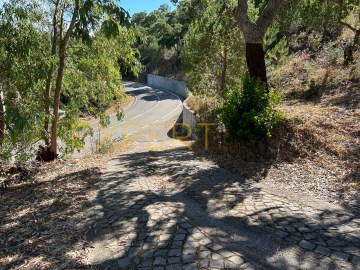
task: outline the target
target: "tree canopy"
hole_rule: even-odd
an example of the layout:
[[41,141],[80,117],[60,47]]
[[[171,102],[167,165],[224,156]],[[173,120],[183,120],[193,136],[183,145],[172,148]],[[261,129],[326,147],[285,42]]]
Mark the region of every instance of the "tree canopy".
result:
[[[60,1],[33,1],[17,0],[4,4],[0,11],[0,28],[3,33],[0,44],[0,86],[2,101],[0,122],[3,126],[1,140],[3,157],[7,157],[29,153],[29,149],[43,138],[52,155],[43,158],[50,159],[56,157],[58,135],[66,145],[66,151],[75,151],[74,145],[81,147],[81,142],[71,142],[71,131],[78,126],[84,126],[78,118],[85,113],[100,119],[103,126],[108,123],[104,105],[123,98],[121,75],[121,66],[126,65],[136,73],[140,70],[136,58],[136,51],[133,47],[135,37],[126,12],[113,1]],[[59,119],[59,108],[65,111],[66,117]],[[117,115],[121,116],[121,110]]]

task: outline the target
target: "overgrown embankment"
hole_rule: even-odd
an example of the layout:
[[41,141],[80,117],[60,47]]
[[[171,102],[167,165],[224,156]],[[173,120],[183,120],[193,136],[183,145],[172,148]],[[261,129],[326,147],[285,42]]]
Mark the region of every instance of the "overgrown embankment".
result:
[[[306,192],[325,200],[355,206],[359,205],[360,163],[360,62],[360,52],[355,53],[354,62],[348,66],[343,65],[343,48],[341,44],[342,35],[337,40],[326,43],[320,48],[315,50],[307,48],[291,53],[282,61],[275,65],[270,65],[270,72],[271,84],[281,90],[282,98],[279,110],[286,114],[286,119],[281,126],[274,129],[272,138],[254,142],[245,141],[230,143],[226,141],[227,132],[221,127],[216,130],[211,130],[209,134],[210,146],[216,153],[213,157],[217,162],[226,167],[237,171],[244,176],[260,181],[267,181],[274,182],[296,192]],[[198,103],[196,98],[191,98],[189,103],[197,112],[209,115],[208,106]],[[215,106],[220,107],[221,103]]]

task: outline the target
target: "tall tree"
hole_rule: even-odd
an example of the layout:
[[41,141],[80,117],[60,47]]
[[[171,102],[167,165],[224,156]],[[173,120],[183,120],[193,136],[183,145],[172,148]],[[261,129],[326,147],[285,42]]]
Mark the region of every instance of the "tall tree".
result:
[[[57,133],[59,118],[59,109],[66,59],[66,54],[70,39],[77,36],[85,41],[90,41],[90,33],[100,26],[108,37],[119,34],[119,26],[128,22],[128,13],[123,9],[117,5],[116,1],[100,0],[93,1],[89,0],[75,0],[71,1],[61,0],[54,1],[50,1],[54,6],[52,9],[53,14],[52,31],[52,54],[57,43],[57,68],[55,80],[53,103],[53,114],[51,124],[50,143],[45,137],[45,141],[48,145],[41,154],[43,160],[52,160],[56,158],[57,154]],[[48,83],[46,87],[45,99],[50,99],[49,90],[49,83],[51,80],[52,69],[50,68],[48,75]],[[45,110],[50,119],[50,113],[46,104]],[[44,127],[46,134],[47,124],[46,119]],[[70,22],[66,22],[70,17]]]
[[265,56],[263,42],[264,37],[267,30],[272,23],[281,7],[288,1],[286,0],[277,0],[259,1],[265,4],[261,7],[259,16],[257,20],[253,21],[249,15],[248,0],[238,0],[238,6],[236,10],[236,16],[238,25],[243,33],[246,44],[246,60],[250,77],[256,77],[267,84],[267,75],[265,61]]
[[187,83],[189,88],[194,94],[220,97],[224,97],[227,87],[235,84],[240,83],[240,79],[243,74],[244,50],[243,46],[239,46],[243,41],[242,33],[237,26],[237,22],[231,15],[233,9],[236,3],[225,0],[219,1],[208,1],[208,6],[202,16],[196,20],[190,25],[189,30],[185,37],[185,43],[181,53],[181,58]]
[[[54,70],[54,66],[55,64],[53,60],[50,64],[47,76],[44,97],[44,109],[45,117],[44,122],[43,137],[45,144],[46,148],[50,147],[49,127],[50,117],[50,104],[51,87]],[[56,57],[57,46],[58,32],[58,12],[60,0],[56,0],[54,3],[54,9],[52,17],[52,23],[51,21],[52,30],[50,44],[51,42],[51,51],[50,55],[54,60]]]
[[[63,77],[64,75],[66,51],[69,41],[74,29],[76,22],[78,18],[80,7],[80,0],[75,0],[73,6],[71,13],[71,20],[67,28],[64,22],[65,20],[65,13],[68,5],[65,1],[63,4],[63,8],[59,10],[61,18],[60,19],[59,32],[59,43],[58,54],[59,64],[58,62],[56,81],[55,85],[54,102],[53,101],[54,106],[53,110],[54,114],[52,122],[51,130],[50,145],[48,149],[48,156],[44,158],[47,160],[52,160],[56,158],[57,154],[57,132],[59,117],[59,111],[60,97],[62,86]],[[58,11],[56,8],[54,13]]]

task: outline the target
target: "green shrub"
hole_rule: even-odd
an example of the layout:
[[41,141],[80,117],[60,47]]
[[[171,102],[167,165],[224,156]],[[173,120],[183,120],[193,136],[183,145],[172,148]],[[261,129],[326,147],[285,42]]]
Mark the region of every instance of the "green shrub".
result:
[[236,87],[231,91],[227,93],[226,100],[220,109],[219,112],[220,119],[225,126],[228,133],[228,138],[230,141],[239,140],[253,140],[271,137],[271,129],[280,123],[285,117],[279,112],[275,110],[276,105],[278,105],[280,101],[280,94],[273,89],[267,90],[266,85],[259,80],[247,77],[244,76],[242,88]]

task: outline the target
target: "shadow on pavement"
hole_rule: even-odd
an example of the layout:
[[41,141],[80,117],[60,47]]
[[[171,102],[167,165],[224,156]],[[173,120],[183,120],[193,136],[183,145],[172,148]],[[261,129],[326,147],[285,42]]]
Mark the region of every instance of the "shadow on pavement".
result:
[[[22,205],[11,205],[1,211],[21,211],[29,204],[36,204],[34,211],[23,214],[12,219],[1,217],[1,252],[5,251],[18,259],[0,269],[17,269],[26,260],[40,258],[49,262],[45,268],[55,269],[139,269],[147,267],[168,266],[174,269],[183,269],[202,265],[205,270],[219,261],[227,261],[227,251],[242,254],[247,262],[264,269],[353,269],[359,266],[360,247],[359,217],[344,211],[318,211],[303,208],[282,198],[278,198],[253,187],[252,183],[238,175],[203,161],[193,153],[183,148],[175,148],[170,150],[123,154],[112,161],[117,164],[104,174],[95,169],[63,175],[50,183],[29,185],[28,194]],[[83,243],[82,249],[87,248],[87,242],[94,246],[96,263],[92,266],[82,264],[69,254],[76,253],[79,243]],[[85,188],[99,192],[90,206],[83,197],[83,190],[69,184],[80,180]],[[86,243],[81,238],[69,239],[67,232],[88,230]],[[18,192],[14,187],[3,199],[11,200],[11,196],[17,196]],[[57,190],[58,185],[70,185],[62,191]],[[81,204],[75,203],[76,199],[85,201]],[[235,269],[240,269],[241,261]],[[76,215],[82,212],[91,214]],[[52,203],[46,204],[50,197]],[[24,227],[29,230],[25,234]],[[17,239],[13,233],[17,231]]]
[[[358,263],[360,237],[358,228],[359,218],[346,212],[320,211],[304,209],[283,199],[266,194],[259,188],[253,188],[250,182],[237,175],[212,165],[205,166],[195,160],[194,153],[180,148],[163,151],[124,154],[116,160],[119,169],[103,176],[105,185],[101,189],[98,198],[101,207],[105,210],[104,215],[97,221],[103,224],[105,232],[102,237],[106,237],[108,228],[111,228],[112,237],[116,238],[120,235],[130,235],[128,244],[122,244],[120,237],[115,249],[122,250],[118,255],[100,262],[98,266],[103,269],[107,267],[117,269],[124,263],[127,269],[144,267],[168,265],[170,259],[174,259],[170,252],[176,248],[176,235],[185,234],[186,238],[192,233],[182,228],[183,216],[195,227],[203,228],[213,243],[219,243],[227,250],[243,254],[246,259],[264,269],[339,269],[339,267],[350,267],[350,264],[342,264],[341,260]],[[185,241],[179,247],[179,265],[187,265],[182,256]],[[159,236],[166,231],[173,235],[166,241],[159,241]],[[99,241],[100,233],[93,233],[89,239],[90,242]],[[139,188],[133,179],[139,179],[143,187]],[[197,263],[198,251],[190,263]],[[163,214],[163,209],[171,207],[169,214]],[[154,213],[156,217],[155,221],[151,217]],[[155,206],[154,212],[148,210]],[[133,185],[133,190],[128,188]]]

